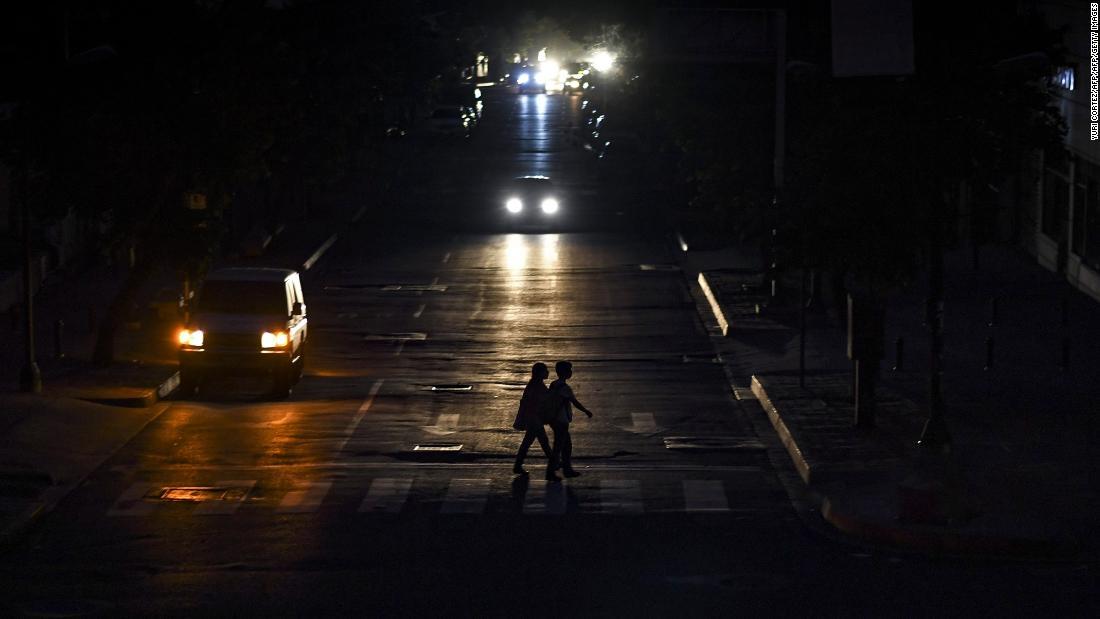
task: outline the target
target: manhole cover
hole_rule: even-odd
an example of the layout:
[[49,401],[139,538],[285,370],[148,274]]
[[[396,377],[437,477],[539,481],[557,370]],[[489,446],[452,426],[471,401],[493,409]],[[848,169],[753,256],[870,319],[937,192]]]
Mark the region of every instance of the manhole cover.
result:
[[235,490],[239,491],[243,494],[242,489],[236,489],[225,487],[175,487],[171,488],[164,488],[158,498],[167,501],[176,501],[199,502],[227,500],[240,500],[241,494],[235,496],[230,498],[229,494]]
[[426,340],[428,334],[417,332],[408,332],[404,333],[368,334],[362,338],[366,341],[421,341]]
[[456,453],[461,451],[464,445],[462,444],[436,443],[424,443],[420,444],[416,444],[413,449],[414,452],[451,453]]
[[662,271],[669,272],[680,271],[680,266],[669,264],[640,264],[639,267],[641,271]]
[[667,449],[680,450],[705,450],[709,451],[726,450],[751,450],[764,449],[765,447],[759,440],[734,436],[712,436],[708,437],[668,437],[663,440]]
[[445,384],[441,385],[432,385],[428,390],[435,392],[468,392],[472,391],[472,385],[454,384]]

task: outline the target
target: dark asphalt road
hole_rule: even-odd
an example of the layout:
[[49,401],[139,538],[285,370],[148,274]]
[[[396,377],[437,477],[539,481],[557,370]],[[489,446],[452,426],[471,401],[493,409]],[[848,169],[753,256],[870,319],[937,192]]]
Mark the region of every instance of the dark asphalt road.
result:
[[[679,271],[640,266],[672,263],[668,240],[638,231],[635,203],[602,201],[586,153],[566,144],[564,130],[578,116],[578,98],[493,95],[486,104],[484,124],[472,139],[427,143],[417,167],[405,175],[398,224],[348,233],[306,280],[312,344],[307,375],[287,401],[266,401],[259,380],[212,380],[195,400],[176,402],[3,557],[1,598],[7,613],[55,617],[64,611],[105,616],[466,615],[734,616],[759,615],[1082,615],[1096,601],[1092,572],[1077,566],[999,565],[898,556],[842,544],[799,515],[783,480],[793,477],[756,409],[734,401],[720,367],[709,362],[710,338]],[[574,360],[576,394],[597,416],[574,423],[576,463],[584,476],[553,487],[540,480],[542,456],[529,460],[530,480],[511,475],[511,458],[521,436],[509,427],[532,361]],[[562,207],[571,224],[554,234],[499,234],[489,224],[504,211],[490,199],[494,182],[520,174],[546,174],[561,181],[571,197]],[[667,449],[665,441],[722,438],[723,450]],[[462,445],[459,452],[425,453],[414,449],[423,444]],[[219,500],[153,500],[168,487],[180,498]],[[468,384],[468,392],[431,390]]]

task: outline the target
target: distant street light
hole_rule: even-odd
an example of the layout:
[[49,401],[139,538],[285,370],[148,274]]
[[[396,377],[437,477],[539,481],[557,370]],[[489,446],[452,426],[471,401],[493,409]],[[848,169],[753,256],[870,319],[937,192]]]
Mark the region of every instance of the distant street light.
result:
[[590,63],[595,70],[602,72],[607,72],[614,66],[615,56],[605,50],[601,50],[596,52],[592,55]]

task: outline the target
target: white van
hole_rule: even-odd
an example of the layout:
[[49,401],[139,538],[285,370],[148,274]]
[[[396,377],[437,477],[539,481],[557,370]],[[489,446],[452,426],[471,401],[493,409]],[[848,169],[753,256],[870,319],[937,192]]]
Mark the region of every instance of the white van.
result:
[[285,397],[300,378],[304,367],[308,322],[299,274],[295,270],[268,268],[226,268],[213,271],[206,277],[190,314],[190,319],[178,335],[180,372],[180,393],[185,396],[193,395],[206,374],[213,372],[264,372],[273,375],[273,395]]

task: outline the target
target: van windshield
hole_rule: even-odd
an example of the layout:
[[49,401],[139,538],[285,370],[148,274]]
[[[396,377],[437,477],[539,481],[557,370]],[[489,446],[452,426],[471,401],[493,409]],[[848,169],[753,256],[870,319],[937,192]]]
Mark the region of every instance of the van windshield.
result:
[[199,296],[198,307],[200,311],[211,313],[259,314],[279,316],[288,316],[285,286],[282,282],[213,281],[208,281],[204,285]]

